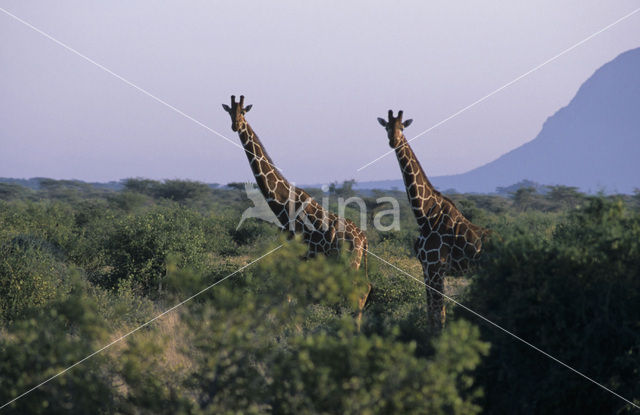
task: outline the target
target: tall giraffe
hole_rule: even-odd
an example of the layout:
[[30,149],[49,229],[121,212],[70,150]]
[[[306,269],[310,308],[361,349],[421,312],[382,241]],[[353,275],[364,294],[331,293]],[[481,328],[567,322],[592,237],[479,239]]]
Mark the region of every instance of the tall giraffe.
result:
[[397,117],[393,117],[393,111],[389,110],[387,120],[378,117],[378,122],[386,129],[390,147],[395,150],[406,188],[408,198],[420,229],[420,235],[415,243],[415,250],[418,258],[422,265],[424,278],[427,285],[427,309],[429,326],[437,330],[442,329],[445,321],[445,312],[443,295],[445,274],[451,272],[463,272],[468,269],[470,262],[479,255],[482,244],[482,238],[488,231],[472,223],[464,217],[451,200],[444,196],[431,184],[403,133],[404,128],[412,123],[411,119],[402,122],[403,111],[399,111]]
[[[307,257],[312,257],[318,254],[337,255],[344,246],[351,251],[351,264],[357,271],[363,262],[366,274],[368,242],[365,234],[351,221],[326,210],[306,192],[289,183],[276,168],[261,142],[245,118],[245,114],[251,109],[252,105],[244,106],[244,96],[240,96],[239,102],[235,101],[235,96],[231,96],[231,107],[223,103],[223,109],[230,114],[232,122],[232,130],[238,134],[259,188],[262,194],[284,230],[289,231],[291,235],[300,234],[308,247]],[[359,299],[358,306],[357,323],[359,328],[365,303],[372,286],[368,284],[367,292]]]

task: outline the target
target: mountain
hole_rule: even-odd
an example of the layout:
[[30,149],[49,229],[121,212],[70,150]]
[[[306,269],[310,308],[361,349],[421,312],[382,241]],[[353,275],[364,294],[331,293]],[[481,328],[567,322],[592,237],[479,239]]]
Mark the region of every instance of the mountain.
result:
[[[529,180],[546,185],[562,185],[575,186],[586,192],[631,193],[640,186],[640,47],[623,53],[597,70],[579,89],[575,96],[566,107],[562,108],[546,120],[540,132],[534,139],[487,164],[462,174],[430,178],[433,184],[442,190],[455,189],[460,192],[494,192],[497,187],[505,187],[524,180]],[[395,186],[403,188],[402,180],[378,182],[388,188]],[[365,183],[359,183],[358,188],[370,187]]]
[[526,179],[549,185],[559,184],[576,186],[585,191],[630,192],[640,187],[640,47],[623,53],[597,70],[580,88],[569,104],[547,119],[537,137],[490,163],[460,175],[435,177],[433,183],[442,189],[453,188],[460,191],[492,192],[499,186],[506,186]]

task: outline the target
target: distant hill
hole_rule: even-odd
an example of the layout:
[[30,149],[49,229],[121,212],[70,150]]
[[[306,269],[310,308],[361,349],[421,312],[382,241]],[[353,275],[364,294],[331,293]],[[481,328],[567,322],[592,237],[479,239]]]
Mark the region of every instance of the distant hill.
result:
[[603,189],[608,192],[630,193],[640,186],[640,47],[623,53],[596,71],[581,87],[569,104],[547,119],[537,137],[494,161],[463,174],[433,178],[434,184],[442,188],[454,188],[460,191],[490,192],[501,186],[505,186],[526,179],[549,185],[559,184],[576,186],[585,191],[596,191]]
[[[455,189],[460,192],[473,192],[486,193],[495,192],[497,187],[504,187],[526,180],[546,185],[562,185],[575,186],[586,192],[631,193],[640,186],[640,47],[623,53],[597,70],[581,87],[569,104],[547,119],[540,132],[534,139],[487,164],[462,174],[429,178],[440,190]],[[358,183],[357,188],[380,188],[405,187],[400,179],[386,181]]]

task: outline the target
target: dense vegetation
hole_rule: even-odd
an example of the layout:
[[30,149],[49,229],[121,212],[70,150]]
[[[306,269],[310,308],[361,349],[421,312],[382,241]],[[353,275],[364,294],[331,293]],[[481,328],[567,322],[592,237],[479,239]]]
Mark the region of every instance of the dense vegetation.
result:
[[[297,241],[284,239],[273,225],[251,219],[236,229],[242,211],[251,205],[238,184],[222,188],[195,182],[130,179],[113,188],[77,182],[41,179],[38,186],[27,188],[15,183],[0,183],[0,406],[212,284],[220,283],[2,409],[7,413],[417,413],[440,414],[506,413],[627,413],[635,408],[454,304],[448,304],[448,322],[442,335],[426,330],[424,286],[370,257],[368,277],[374,287],[365,311],[361,333],[355,329],[354,310],[367,276],[349,269],[347,258],[300,260],[305,248]],[[541,193],[531,188],[514,189],[510,197],[450,194],[469,219],[494,231],[480,263],[469,275],[447,278],[447,291],[453,298],[639,405],[640,399],[640,196],[592,197],[560,185]],[[367,231],[371,251],[419,278],[422,272],[412,250],[416,226],[403,192],[372,191],[362,195],[369,210]],[[401,204],[401,230],[378,232],[371,226],[375,213],[389,208],[376,202],[380,196],[395,196]],[[334,209],[337,197],[353,196],[352,182],[329,188]],[[233,274],[240,268],[275,248],[275,252]],[[352,204],[346,216],[359,219]],[[309,189],[319,199],[321,190]]]

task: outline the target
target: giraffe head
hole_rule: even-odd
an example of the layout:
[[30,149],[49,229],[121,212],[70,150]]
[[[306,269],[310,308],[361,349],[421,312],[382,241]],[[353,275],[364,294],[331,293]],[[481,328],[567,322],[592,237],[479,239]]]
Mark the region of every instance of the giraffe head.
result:
[[383,118],[378,118],[378,122],[386,129],[389,140],[389,144],[392,148],[396,148],[399,144],[403,133],[403,129],[408,126],[412,123],[412,119],[407,120],[403,122],[402,120],[403,114],[402,110],[398,112],[398,116],[396,117],[393,116],[393,111],[389,109],[388,114],[388,120],[384,120]]
[[241,125],[246,122],[243,116],[252,109],[252,105],[249,105],[243,108],[244,102],[244,97],[242,94],[238,103],[235,102],[235,97],[233,94],[231,97],[231,107],[225,104],[222,104],[224,110],[230,114],[232,122],[232,127],[231,127],[234,132],[238,131]]

